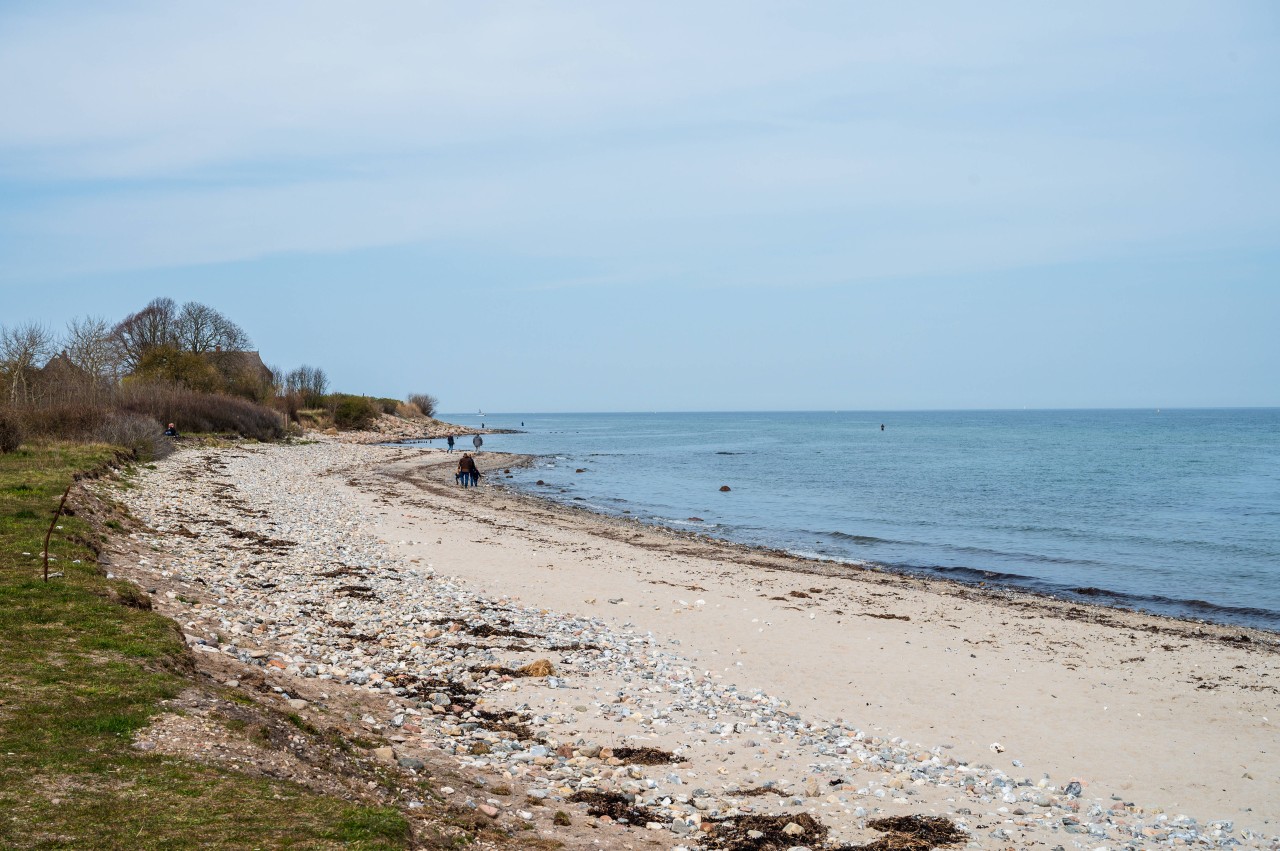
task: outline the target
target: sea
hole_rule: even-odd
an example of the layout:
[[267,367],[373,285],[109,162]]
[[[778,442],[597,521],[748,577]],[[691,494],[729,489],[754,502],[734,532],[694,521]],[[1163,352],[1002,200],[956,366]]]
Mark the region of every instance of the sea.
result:
[[445,414],[450,422],[518,432],[484,435],[482,450],[529,454],[534,463],[492,480],[538,496],[595,511],[837,563],[1001,587],[1191,619],[1280,631],[1280,409],[1036,410],[883,412]]

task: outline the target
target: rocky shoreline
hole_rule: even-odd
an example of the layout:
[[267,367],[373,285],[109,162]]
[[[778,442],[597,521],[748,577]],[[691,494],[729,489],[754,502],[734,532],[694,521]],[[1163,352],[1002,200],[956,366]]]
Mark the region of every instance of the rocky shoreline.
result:
[[[857,848],[883,838],[887,817],[945,818],[959,831],[957,848],[1280,847],[1280,839],[1227,820],[1210,821],[1139,806],[1117,795],[1098,796],[1075,780],[1012,772],[942,744],[920,744],[836,718],[817,717],[785,694],[768,694],[691,660],[678,640],[609,618],[527,605],[502,589],[491,594],[436,567],[430,541],[387,541],[378,515],[451,510],[432,488],[414,490],[389,472],[451,461],[436,450],[320,440],[308,445],[260,445],[184,451],[140,475],[135,489],[113,493],[149,530],[135,535],[135,556],[117,555],[110,568],[156,593],[157,605],[181,625],[193,650],[259,672],[264,685],[295,710],[321,714],[343,694],[357,694],[369,709],[352,720],[391,743],[379,756],[411,773],[446,756],[481,785],[439,790],[457,804],[496,819],[514,820],[573,846],[599,847],[598,827],[575,833],[586,822],[627,828],[618,841],[672,848]],[[691,589],[683,602],[692,613],[706,606]],[[228,683],[237,688],[245,676],[228,667]]]
[[457,438],[488,434],[511,434],[519,432],[512,429],[474,428],[431,418],[407,418],[382,414],[367,429],[346,431],[329,430],[326,434],[344,442],[361,444],[400,443],[441,440],[450,436]]

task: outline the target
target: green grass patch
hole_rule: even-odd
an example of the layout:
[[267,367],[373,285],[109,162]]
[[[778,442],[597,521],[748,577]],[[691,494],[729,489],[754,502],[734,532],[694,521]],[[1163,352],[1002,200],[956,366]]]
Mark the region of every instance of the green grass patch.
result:
[[144,608],[146,595],[130,584],[106,579],[98,570],[92,552],[82,542],[94,537],[92,528],[81,515],[60,518],[50,544],[51,569],[64,574],[45,583],[40,579],[43,538],[63,490],[75,475],[103,468],[118,456],[109,446],[37,444],[0,456],[0,815],[0,849],[76,849],[403,848],[409,844],[409,824],[393,809],[359,807],[341,799],[315,794],[288,782],[245,775],[234,770],[136,750],[132,739],[169,700],[191,685],[182,635],[174,623]]
[[407,820],[396,809],[384,807],[356,807],[346,811],[332,837],[347,843],[365,843],[367,847],[403,847],[399,844],[386,843],[403,843],[409,839],[409,826]]

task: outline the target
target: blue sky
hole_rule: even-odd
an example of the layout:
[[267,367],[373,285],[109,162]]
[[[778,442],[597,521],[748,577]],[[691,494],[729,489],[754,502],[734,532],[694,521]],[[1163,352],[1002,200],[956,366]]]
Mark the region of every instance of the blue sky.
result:
[[273,365],[320,364],[340,388],[379,395],[434,392],[447,410],[831,409],[1280,405],[1280,7],[1273,3],[378,3],[55,3],[0,3],[0,324],[37,319],[58,327],[79,313],[121,317],[157,295],[208,302],[240,321]]

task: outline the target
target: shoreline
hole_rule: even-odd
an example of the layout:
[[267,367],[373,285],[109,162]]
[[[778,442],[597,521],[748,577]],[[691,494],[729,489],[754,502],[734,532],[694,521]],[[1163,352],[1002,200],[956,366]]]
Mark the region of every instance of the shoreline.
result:
[[[561,523],[570,534],[588,533],[605,541],[664,555],[664,561],[686,562],[702,558],[717,566],[734,565],[764,572],[769,584],[780,585],[779,593],[767,595],[784,610],[815,605],[804,598],[789,598],[793,590],[805,595],[813,579],[871,586],[870,595],[890,597],[901,609],[873,605],[869,613],[852,616],[847,622],[874,625],[877,639],[887,632],[899,642],[911,643],[916,624],[931,616],[952,620],[938,604],[967,613],[955,620],[964,621],[971,607],[986,617],[986,625],[963,638],[973,648],[996,649],[1008,654],[1000,663],[1046,664],[1052,674],[1035,699],[1057,702],[1066,698],[1059,692],[1082,688],[1091,691],[1115,689],[1115,682],[1094,686],[1089,670],[1108,671],[1128,685],[1123,702],[1135,718],[1150,719],[1153,706],[1167,703],[1158,691],[1149,695],[1136,685],[1145,667],[1159,671],[1141,678],[1156,683],[1178,679],[1199,696],[1215,695],[1233,676],[1219,673],[1209,682],[1193,668],[1219,668],[1228,657],[1241,659],[1227,666],[1230,673],[1257,666],[1258,681],[1232,683],[1244,693],[1277,695],[1275,675],[1280,674],[1280,642],[1273,633],[1257,629],[1196,622],[1093,604],[1058,600],[1026,592],[977,589],[947,579],[913,577],[886,571],[836,569],[800,557],[707,538],[695,532],[660,529],[639,521],[602,515],[583,508],[565,506],[516,491],[496,491],[498,504],[479,503],[474,492],[454,493],[447,482],[440,479],[429,490],[433,493],[490,510],[511,511],[514,503],[526,502],[535,521]],[[1045,732],[1017,717],[1019,713],[994,712],[989,723],[973,725],[990,732],[969,734],[970,753],[988,752],[988,745],[1009,738],[998,732],[1001,728],[1018,727],[1029,740]],[[1181,706],[1175,713],[1186,726],[1173,730],[1161,746],[1155,739],[1146,744],[1151,748],[1165,747],[1185,737],[1202,735],[1205,718],[1183,712]],[[928,730],[942,727],[929,712],[917,713],[897,699],[898,709],[923,716],[900,732],[922,741]],[[893,658],[872,665],[878,675],[897,681],[899,695],[911,694],[912,677],[893,673]],[[1111,731],[1113,749],[1143,760],[1126,740],[1126,731],[1121,723]],[[1075,728],[1072,738],[1095,721],[1057,710],[1062,728]],[[1271,733],[1253,735],[1275,736],[1270,720],[1276,711],[1255,698],[1256,720]],[[1280,764],[1272,754],[1267,760],[1278,764],[1266,781],[1270,784],[1256,802],[1268,801],[1280,787]],[[572,594],[542,594],[533,599],[541,606],[562,600],[564,606],[582,605]],[[668,575],[661,582],[678,589],[709,588],[705,581],[683,582]],[[1065,767],[1075,764],[1068,748],[1051,747],[1052,760]],[[830,716],[836,717],[849,709],[838,701],[824,701],[819,695],[815,703],[831,705]],[[978,659],[970,675],[987,679],[995,673]],[[1205,715],[1239,714],[1241,707],[1228,703]],[[985,688],[969,689],[973,701],[991,699]],[[1137,778],[1122,770],[1127,779],[1116,787],[1139,788]],[[751,581],[747,576],[725,576],[731,585]],[[576,574],[583,584],[595,578],[591,570]],[[1098,704],[1092,711],[1115,712],[1115,705]],[[1182,768],[1194,776],[1195,760],[1187,760]],[[1178,660],[1193,647],[1198,660]],[[1086,752],[1098,749],[1083,739],[1077,743]],[[508,578],[519,573],[508,569],[494,573]],[[892,701],[895,689],[885,688],[882,696]],[[1012,685],[1006,669],[996,676]],[[1001,757],[1010,771],[1017,771],[1007,757]],[[814,670],[815,681],[830,672]],[[490,571],[480,571],[469,575],[489,577]],[[534,586],[520,583],[527,596]],[[1123,769],[1124,760],[1114,760],[1116,769]],[[911,601],[913,595],[925,598],[929,602]],[[1078,644],[1065,654],[1060,648]],[[1105,645],[1095,652],[1090,643]],[[952,622],[948,627],[968,631]],[[1154,722],[1134,721],[1144,727]],[[929,659],[931,670],[939,660]],[[1088,714],[1088,705],[1076,707]],[[1178,703],[1185,694],[1167,702]],[[483,453],[491,459],[498,453]],[[942,678],[947,672],[934,670]],[[954,657],[944,663],[955,665]]]
[[[1106,612],[1117,612],[1180,624],[1188,628],[1236,631],[1237,637],[1223,636],[1224,641],[1238,641],[1241,637],[1280,649],[1280,627],[1275,629],[1147,610],[1118,603],[1110,604],[1087,598],[1097,597],[1121,600],[1148,599],[1104,588],[1081,587],[1074,598],[1060,592],[1027,587],[1004,579],[1035,579],[985,571],[979,568],[902,568],[870,561],[811,555],[761,544],[737,541],[693,528],[682,528],[586,506],[577,506],[549,495],[541,494],[531,488],[502,483],[488,486],[500,488],[515,496],[532,500],[550,508],[588,515],[640,528],[656,530],[678,537],[705,541],[713,545],[770,558],[768,567],[831,577],[867,571],[930,583],[935,582],[980,595],[1006,595],[1021,596],[1065,608],[1083,608],[1099,614],[1094,620],[1105,620]],[[504,467],[531,466],[540,456],[485,450],[478,458],[499,457],[505,460]],[[1201,604],[1222,612],[1256,611],[1217,605],[1203,601],[1168,598],[1169,602],[1183,606]],[[991,578],[971,581],[946,575],[945,570],[984,575]],[[773,560],[794,563],[788,567],[779,567]],[[409,441],[387,445],[415,446]]]
[[[872,841],[868,817],[936,813],[966,826],[972,848],[1051,847],[1083,840],[1141,847],[1190,831],[1211,845],[1244,838],[1247,847],[1276,848],[1280,766],[1271,744],[1280,659],[1270,635],[1237,643],[1241,631],[999,592],[875,571],[824,571],[803,560],[588,512],[491,486],[465,490],[452,486],[451,455],[436,449],[323,442],[185,452],[143,477],[152,486],[126,495],[153,530],[167,573],[204,577],[178,589],[198,603],[166,603],[194,637],[239,624],[231,641],[197,647],[251,665],[263,640],[283,655],[278,669],[264,669],[290,691],[314,685],[408,702],[385,677],[386,671],[434,671],[479,692],[488,711],[519,714],[544,750],[478,730],[461,730],[451,713],[400,737],[402,746],[442,750],[463,767],[562,801],[581,788],[626,792],[657,808],[664,833],[631,832],[638,846],[691,847],[713,821],[751,813],[812,814],[841,841]],[[646,769],[602,762],[591,743],[650,745],[681,754],[684,764]],[[543,679],[475,678],[476,663],[515,668],[541,657],[551,661],[556,675]],[[476,618],[492,629],[545,637],[474,639]],[[516,458],[483,452],[490,482]],[[192,486],[176,506],[163,496],[186,475]],[[269,539],[285,549],[253,556],[250,543]],[[785,793],[751,798],[740,791],[768,785]],[[160,566],[135,568],[152,583]],[[229,537],[220,515],[241,531]]]

